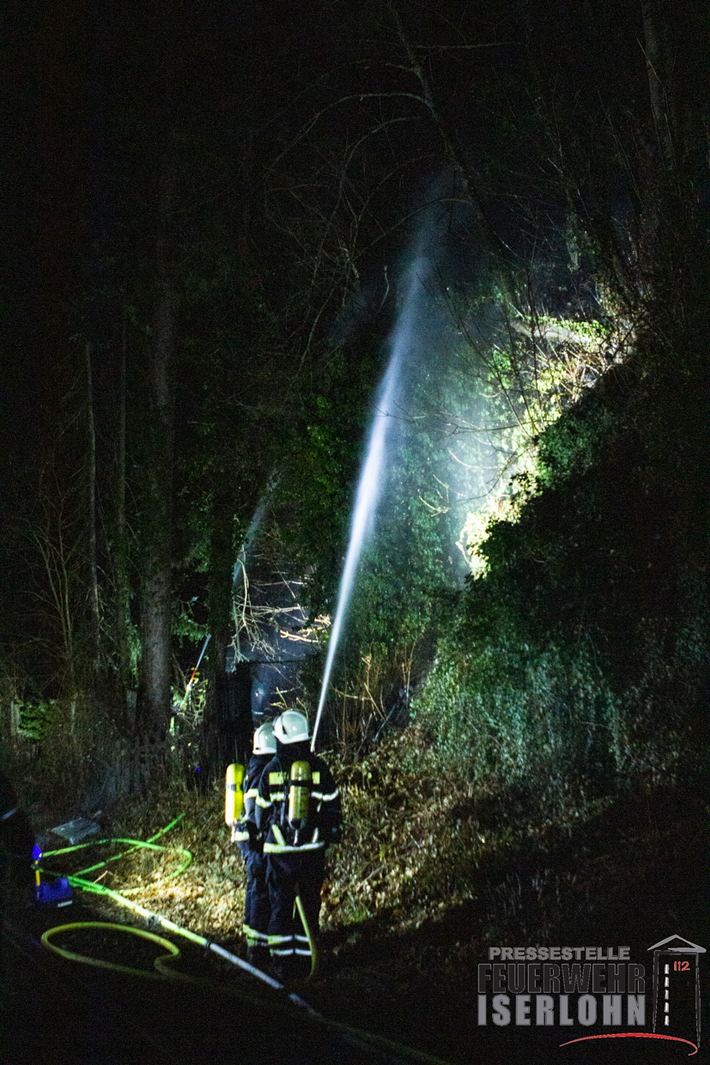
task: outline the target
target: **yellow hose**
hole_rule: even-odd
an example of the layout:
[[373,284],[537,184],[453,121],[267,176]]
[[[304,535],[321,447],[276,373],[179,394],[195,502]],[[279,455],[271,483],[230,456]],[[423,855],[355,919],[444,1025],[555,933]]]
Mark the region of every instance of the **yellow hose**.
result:
[[315,940],[312,933],[300,895],[297,893],[295,897],[295,904],[309,944],[311,952],[311,965],[309,978],[314,977],[318,967],[318,957]]
[[[169,978],[256,1003],[264,1002],[242,988],[219,985],[207,980],[174,971],[169,967],[181,954],[176,945],[156,934],[136,927],[106,922],[89,921],[57,926],[42,934],[41,942],[49,949],[68,960],[148,979]],[[81,927],[115,930],[134,935],[154,943],[166,952],[153,961],[155,972],[105,961],[61,948],[50,941],[56,935]],[[102,895],[121,905],[126,906],[145,919],[160,924],[163,928],[213,952],[254,975],[275,990],[284,991],[283,985],[201,935],[181,927],[112,890],[75,873],[66,877],[72,886]],[[325,1017],[294,993],[286,993],[290,1002],[305,1009],[312,1022],[337,1034],[347,1043],[369,1049],[374,1047],[393,1057],[429,1065],[448,1065],[442,1059],[383,1037]],[[311,976],[315,972],[317,961],[315,945],[300,896],[296,895],[296,906],[311,948]],[[47,856],[64,853],[113,840],[100,840],[48,852]],[[177,819],[146,842],[150,845],[181,819]],[[131,851],[146,845],[144,841],[121,839],[120,842],[131,843]],[[80,872],[94,871],[123,855],[118,855]],[[269,1007],[281,1012],[289,1007],[275,999]],[[180,872],[186,868],[192,856],[183,848],[154,848],[159,849],[175,849],[190,857],[181,867]]]
[[84,921],[60,925],[49,929],[41,936],[41,942],[50,950],[68,960],[109,970],[152,979],[162,979],[166,976],[171,977],[175,975],[166,965],[165,954],[154,959],[154,972],[104,960],[72,951],[58,946],[51,941],[57,935],[79,929],[91,929],[112,930],[136,936],[160,946],[168,955],[168,961],[173,961],[180,957],[180,949],[168,940],[151,932],[128,925],[95,921]]

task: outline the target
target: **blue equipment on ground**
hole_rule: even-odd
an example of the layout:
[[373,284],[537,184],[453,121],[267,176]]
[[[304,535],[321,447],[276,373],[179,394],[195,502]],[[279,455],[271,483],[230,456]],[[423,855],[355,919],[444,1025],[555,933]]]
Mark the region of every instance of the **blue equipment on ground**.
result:
[[67,878],[63,876],[56,877],[52,882],[42,881],[39,865],[43,853],[40,847],[35,843],[32,854],[35,877],[35,900],[39,903],[53,905],[60,907],[71,905],[73,898],[72,888]]

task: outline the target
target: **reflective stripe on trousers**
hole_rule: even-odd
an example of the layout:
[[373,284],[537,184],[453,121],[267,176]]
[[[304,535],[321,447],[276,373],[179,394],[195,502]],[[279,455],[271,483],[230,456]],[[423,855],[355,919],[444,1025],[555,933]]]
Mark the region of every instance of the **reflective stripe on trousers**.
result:
[[262,946],[266,947],[268,944],[268,935],[265,933],[254,929],[245,923],[244,923],[242,927],[248,946]]

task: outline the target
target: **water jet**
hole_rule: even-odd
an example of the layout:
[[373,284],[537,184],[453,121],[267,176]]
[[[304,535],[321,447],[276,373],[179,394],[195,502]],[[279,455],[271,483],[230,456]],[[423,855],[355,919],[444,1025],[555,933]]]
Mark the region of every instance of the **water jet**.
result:
[[414,343],[417,305],[423,282],[424,264],[422,257],[417,256],[405,276],[406,287],[401,309],[389,341],[390,358],[376,394],[373,413],[354,502],[347,548],[337,596],[335,613],[330,634],[319,701],[312,734],[311,749],[315,750],[316,738],[325,703],[332,670],[353,590],[355,578],[362,551],[372,532],[385,476],[385,463],[391,447],[392,430],[401,414],[401,386],[408,355]]

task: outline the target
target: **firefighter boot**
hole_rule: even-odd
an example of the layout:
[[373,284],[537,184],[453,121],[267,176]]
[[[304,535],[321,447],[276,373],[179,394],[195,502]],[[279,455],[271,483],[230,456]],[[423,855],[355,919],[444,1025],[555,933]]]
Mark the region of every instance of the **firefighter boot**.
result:
[[272,957],[271,960],[270,972],[273,977],[282,984],[286,984],[292,981],[294,975],[293,970],[293,957],[289,955],[285,956]]
[[247,947],[247,962],[262,971],[268,971],[270,962],[270,955],[267,947],[257,945]]

